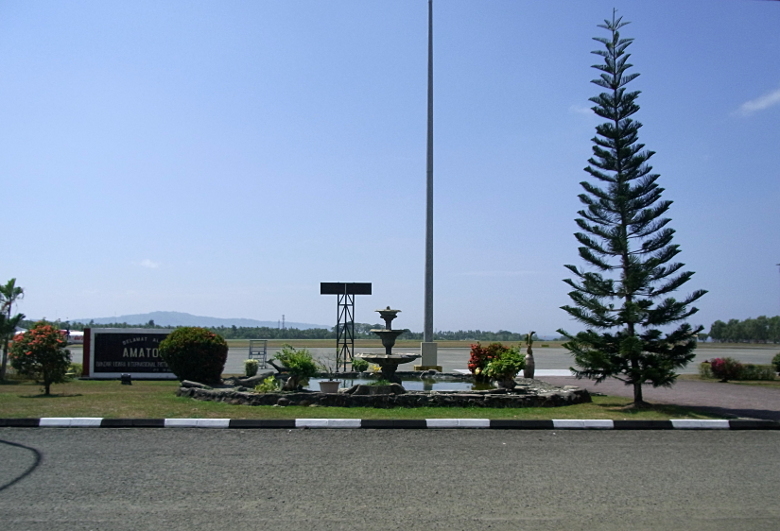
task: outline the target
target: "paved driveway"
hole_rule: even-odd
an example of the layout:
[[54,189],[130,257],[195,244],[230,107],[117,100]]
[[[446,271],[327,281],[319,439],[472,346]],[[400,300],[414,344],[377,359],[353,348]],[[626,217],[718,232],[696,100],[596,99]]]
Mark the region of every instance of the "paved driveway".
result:
[[[754,386],[726,383],[679,380],[672,388],[655,388],[646,385],[643,391],[644,399],[649,402],[698,407],[723,415],[774,420],[780,421],[780,388]],[[564,377],[539,377],[540,380],[556,385],[577,385],[592,391],[614,396],[633,397],[633,388],[613,379],[597,384],[585,379],[579,380],[572,376]]]

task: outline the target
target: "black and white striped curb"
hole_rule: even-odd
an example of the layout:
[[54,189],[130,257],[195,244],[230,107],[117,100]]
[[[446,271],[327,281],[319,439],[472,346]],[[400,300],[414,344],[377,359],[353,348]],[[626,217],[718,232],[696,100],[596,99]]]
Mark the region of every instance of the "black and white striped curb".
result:
[[567,419],[533,420],[471,419],[421,419],[417,420],[387,419],[269,419],[256,420],[243,419],[207,419],[185,418],[159,419],[110,419],[87,417],[54,417],[35,419],[0,419],[0,427],[83,428],[205,428],[230,429],[463,429],[561,430],[565,429],[608,430],[666,430],[670,429],[719,430],[780,430],[780,422],[767,420],[699,420],[683,419],[661,420],[607,420]]

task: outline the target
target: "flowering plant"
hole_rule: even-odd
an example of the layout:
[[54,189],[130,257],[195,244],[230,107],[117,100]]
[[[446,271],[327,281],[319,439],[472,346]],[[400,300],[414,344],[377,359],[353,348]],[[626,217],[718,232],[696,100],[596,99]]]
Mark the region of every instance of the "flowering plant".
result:
[[718,378],[723,382],[738,379],[743,368],[740,362],[732,358],[726,357],[728,358],[716,358],[710,361],[710,369],[713,375]]
[[16,338],[10,352],[11,365],[18,373],[35,379],[43,384],[46,396],[50,394],[50,384],[65,382],[71,359],[70,352],[66,348],[67,342],[57,328],[48,323],[42,321],[37,323],[26,333]]
[[479,342],[471,345],[470,358],[468,364],[468,368],[474,377],[475,381],[487,381],[490,379],[483,374],[486,367],[490,362],[509,350],[509,348],[499,343],[492,343],[486,347],[482,347]]

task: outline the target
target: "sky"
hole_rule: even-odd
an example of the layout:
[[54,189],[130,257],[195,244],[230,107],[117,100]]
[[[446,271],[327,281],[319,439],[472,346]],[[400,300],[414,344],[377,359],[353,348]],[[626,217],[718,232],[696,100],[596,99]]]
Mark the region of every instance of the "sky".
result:
[[[319,282],[372,282],[374,295],[356,297],[356,322],[378,322],[377,307],[401,309],[395,327],[423,330],[426,147],[427,5],[426,0],[66,1],[0,1],[0,188],[3,192],[0,281],[15,278],[26,294],[17,309],[31,318],[72,319],[162,311],[186,312],[199,315],[336,325],[336,297],[319,295]],[[581,188],[598,120],[588,99],[598,94],[594,37],[607,35],[598,25],[616,11],[631,23],[621,33],[636,40],[629,50],[639,98],[640,141],[657,154],[650,160],[668,199],[679,259],[696,275],[675,296],[706,288],[691,324],[780,313],[780,2],[753,0],[622,1],[438,0],[434,1],[434,329],[438,330],[576,331],[583,328],[559,308],[569,303],[565,264],[581,265],[574,235]]]

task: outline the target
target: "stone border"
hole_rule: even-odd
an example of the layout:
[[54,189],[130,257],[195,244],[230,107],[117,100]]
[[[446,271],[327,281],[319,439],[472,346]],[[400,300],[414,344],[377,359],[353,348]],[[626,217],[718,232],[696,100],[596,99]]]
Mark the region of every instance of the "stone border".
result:
[[208,419],[186,418],[160,419],[111,419],[87,417],[56,417],[35,419],[0,419],[0,427],[23,428],[198,428],[225,429],[498,429],[521,430],[717,430],[780,430],[780,421],[742,419],[730,420],[707,419],[633,420],[569,419],[535,420],[485,419],[449,419],[445,418],[412,420],[390,419],[265,419],[258,420],[242,419]]
[[516,390],[495,389],[487,391],[408,391],[401,394],[380,394],[374,395],[352,394],[348,392],[326,393],[311,391],[260,393],[242,391],[232,388],[210,388],[181,386],[176,395],[197,400],[222,402],[234,405],[261,406],[287,406],[362,407],[384,408],[449,407],[517,408],[538,407],[558,407],[582,403],[588,403],[592,401],[590,393],[586,390],[578,387],[549,390],[530,389],[518,386]]

